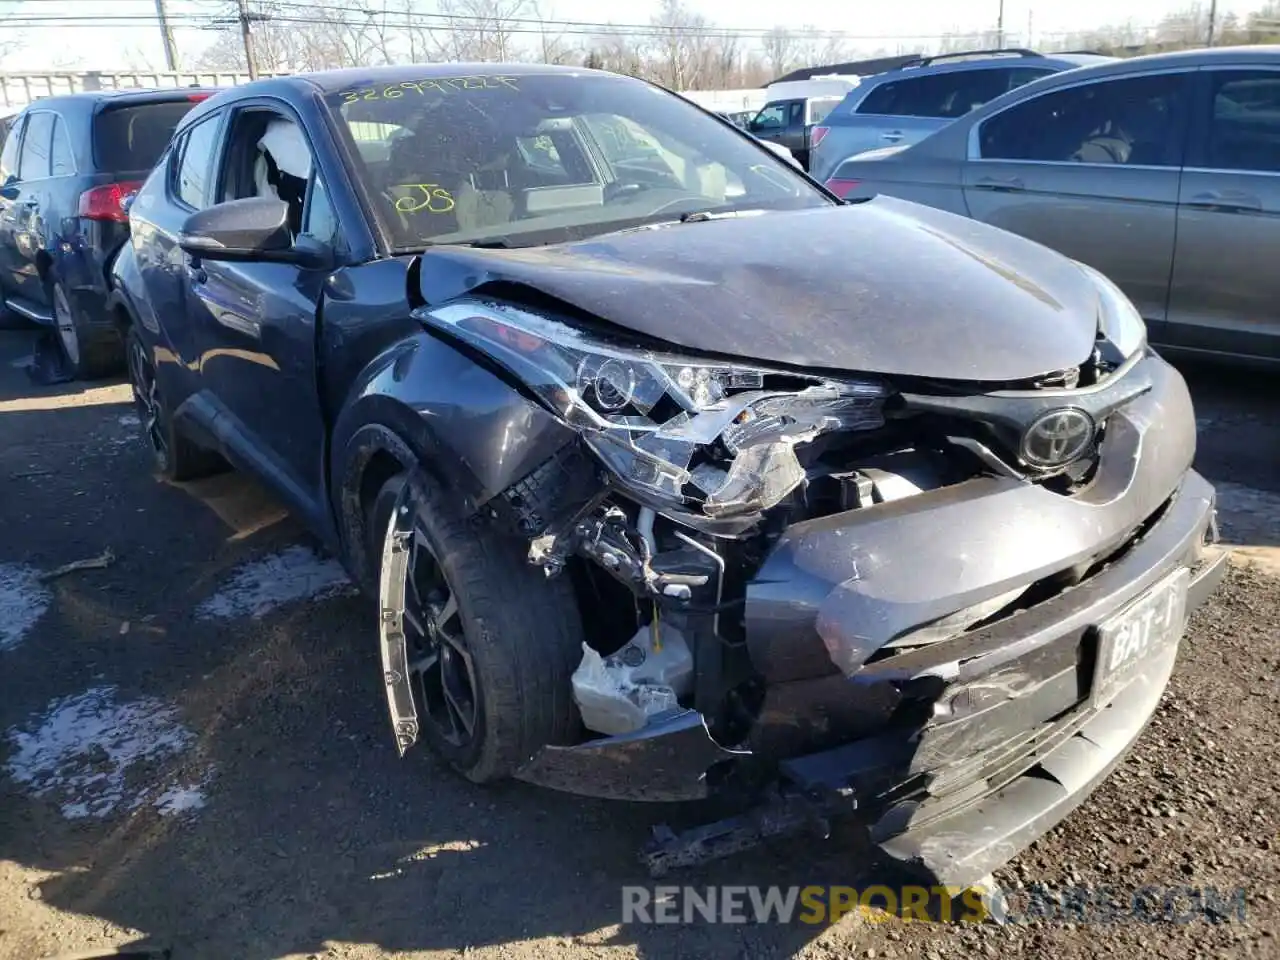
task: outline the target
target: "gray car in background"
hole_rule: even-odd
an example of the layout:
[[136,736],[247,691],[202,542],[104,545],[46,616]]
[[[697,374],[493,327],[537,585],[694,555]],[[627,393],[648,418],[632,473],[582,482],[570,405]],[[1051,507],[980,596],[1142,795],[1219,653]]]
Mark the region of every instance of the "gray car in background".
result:
[[1114,60],[1100,55],[1069,53],[1046,55],[1018,48],[983,51],[972,51],[921,58],[899,68],[864,79],[811,133],[809,171],[816,179],[826,179],[843,160],[871,149],[915,143],[989,101],[1034,80],[1077,67]]
[[873,151],[842,163],[826,183],[847,200],[887,194],[962,214],[1041,242],[1105,274],[1129,296],[1146,320],[1151,341],[1170,351],[1280,365],[1280,274],[1275,257],[1280,245],[1280,46],[1251,46],[1154,55],[1089,67],[1043,79],[1003,96],[913,146]]

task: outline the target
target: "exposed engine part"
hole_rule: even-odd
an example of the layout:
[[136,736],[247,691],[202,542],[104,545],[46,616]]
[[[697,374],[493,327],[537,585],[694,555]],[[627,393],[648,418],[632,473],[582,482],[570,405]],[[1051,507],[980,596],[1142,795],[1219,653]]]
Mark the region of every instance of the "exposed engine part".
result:
[[692,690],[694,679],[693,655],[681,632],[672,626],[664,625],[656,612],[652,623],[640,629],[630,641],[614,654],[604,657],[584,643],[584,657],[572,680],[574,696],[586,727],[596,732],[611,735],[628,734],[643,728],[650,718],[679,707],[679,698]]
[[707,562],[699,558],[692,564],[680,560],[696,556],[695,551],[672,551],[655,556],[652,526],[654,516],[651,510],[648,517],[647,537],[631,528],[625,512],[620,507],[600,505],[594,513],[576,520],[570,527],[548,532],[530,541],[529,561],[545,570],[549,577],[558,573],[569,556],[575,554],[591,560],[639,595],[661,596],[679,600],[688,600],[697,588],[705,587],[710,581]]

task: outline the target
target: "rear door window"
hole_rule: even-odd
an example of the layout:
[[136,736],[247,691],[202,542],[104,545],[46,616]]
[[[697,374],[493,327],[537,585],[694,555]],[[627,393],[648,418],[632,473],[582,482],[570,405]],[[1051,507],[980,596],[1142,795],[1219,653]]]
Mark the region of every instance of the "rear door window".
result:
[[1203,164],[1210,169],[1244,171],[1280,172],[1280,71],[1220,71],[1212,74],[1211,114]]
[[983,122],[979,137],[981,158],[1002,160],[1161,166],[1181,166],[1186,115],[1186,76],[1182,73],[1099,81],[1052,92],[1015,105]]
[[55,117],[51,149],[51,177],[62,177],[74,175],[76,171],[76,167],[65,123],[61,117]]
[[93,144],[94,156],[100,169],[107,172],[145,171],[152,168],[167,146],[177,124],[196,105],[195,101],[185,99],[180,101],[117,105],[108,104],[95,118],[93,124]]
[[22,146],[19,164],[19,177],[25,181],[46,178],[50,175],[50,152],[55,116],[47,111],[40,111],[30,114]]
[[947,119],[956,119],[1015,87],[1050,72],[1001,67],[977,70],[972,69],[928,76],[910,77],[882,84],[867,96],[856,111],[861,114]]

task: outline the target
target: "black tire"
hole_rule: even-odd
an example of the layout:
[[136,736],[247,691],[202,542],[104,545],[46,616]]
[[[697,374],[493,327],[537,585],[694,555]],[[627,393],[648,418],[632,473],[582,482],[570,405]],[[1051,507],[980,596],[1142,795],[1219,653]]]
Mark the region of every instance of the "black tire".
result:
[[74,379],[83,380],[99,379],[117,374],[125,368],[125,346],[117,328],[109,322],[93,323],[69,295],[61,282],[55,281],[48,286],[48,296],[54,313],[55,331],[66,370]]
[[369,519],[376,524],[379,505],[386,511],[384,522],[376,526],[379,558],[390,526],[390,509],[406,482],[410,488],[404,509],[424,538],[431,558],[456,603],[461,636],[469,652],[475,710],[471,735],[457,743],[426,706],[427,685],[421,674],[414,677],[415,697],[422,735],[435,752],[465,777],[480,784],[510,777],[544,745],[575,743],[581,734],[580,716],[572,697],[571,677],[581,658],[583,627],[569,577],[549,579],[527,562],[521,542],[462,517],[432,481],[416,470],[411,476],[389,479],[372,502]]
[[151,353],[135,327],[130,326],[125,336],[127,366],[137,412],[144,438],[151,452],[156,470],[167,479],[178,482],[196,479],[225,470],[225,463],[219,455],[200,446],[188,438],[175,426],[159,386]]

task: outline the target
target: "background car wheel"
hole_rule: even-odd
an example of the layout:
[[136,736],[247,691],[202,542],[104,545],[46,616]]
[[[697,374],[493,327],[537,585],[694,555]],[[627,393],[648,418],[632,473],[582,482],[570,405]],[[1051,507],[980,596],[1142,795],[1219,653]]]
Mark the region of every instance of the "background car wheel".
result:
[[69,374],[76,379],[97,379],[118,373],[124,365],[124,349],[118,332],[112,324],[93,324],[74,303],[61,282],[54,282],[49,289],[59,346]]
[[150,352],[135,327],[130,327],[125,338],[127,364],[135,405],[145,439],[150,447],[157,470],[168,479],[176,481],[191,480],[217,472],[224,468],[224,461],[215,453],[199,446],[182,434],[174,425],[161,393]]
[[[440,756],[472,781],[485,782],[509,777],[543,745],[573,743],[581,732],[580,717],[572,699],[571,676],[580,659],[583,629],[569,578],[548,579],[528,563],[518,541],[464,520],[430,480],[418,474],[388,480],[373,504],[393,502],[406,482],[410,486],[405,506],[413,531],[403,575],[405,603],[402,615],[422,736]],[[390,534],[390,513],[388,509],[382,535]]]

